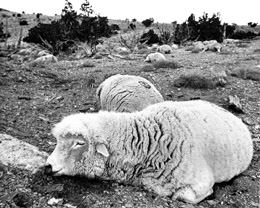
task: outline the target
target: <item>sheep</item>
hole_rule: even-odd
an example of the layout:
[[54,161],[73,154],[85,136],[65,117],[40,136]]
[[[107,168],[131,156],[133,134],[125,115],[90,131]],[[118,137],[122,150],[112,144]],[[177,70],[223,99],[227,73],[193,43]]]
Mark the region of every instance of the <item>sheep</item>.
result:
[[165,56],[161,53],[157,52],[153,53],[148,54],[148,55],[144,61],[145,62],[149,62],[153,63],[155,62],[166,61],[166,60]]
[[223,46],[219,43],[211,43],[207,44],[205,49],[203,50],[206,51],[219,52],[220,54],[222,47]]
[[176,44],[172,44],[171,48],[174,50],[176,50],[180,47]]
[[160,53],[168,54],[172,53],[172,47],[168,45],[164,44],[165,45],[162,45],[157,48],[157,52],[162,52]]
[[137,185],[163,196],[168,196],[175,200],[180,200],[195,204],[201,201],[213,192],[212,188],[215,183],[229,180],[247,169],[251,161],[253,152],[253,145],[249,130],[242,121],[231,113],[209,102],[198,100],[178,102],[167,101],[149,106],[142,111],[131,113],[125,113],[101,111],[97,113],[81,113],[65,117],[60,123],[56,124],[52,131],[53,136],[57,139],[57,145],[46,161],[46,172],[55,176],[64,175],[81,175],[89,179],[97,178],[103,180],[113,180],[120,183]]
[[128,112],[139,111],[143,109],[149,105],[164,101],[163,97],[160,92],[156,89],[154,85],[143,77],[131,75],[124,75],[118,74],[110,77],[100,84],[96,91],[96,96],[102,110],[124,112]]

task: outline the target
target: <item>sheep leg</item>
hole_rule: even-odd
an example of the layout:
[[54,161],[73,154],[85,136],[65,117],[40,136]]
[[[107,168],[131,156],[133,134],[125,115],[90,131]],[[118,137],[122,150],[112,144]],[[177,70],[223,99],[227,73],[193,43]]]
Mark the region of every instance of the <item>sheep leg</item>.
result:
[[187,202],[192,204],[196,204],[204,199],[213,193],[213,189],[212,188],[214,184],[214,180],[213,175],[209,172],[200,172],[199,175],[192,184],[188,185],[185,186],[179,189],[172,197],[172,199],[176,199]]

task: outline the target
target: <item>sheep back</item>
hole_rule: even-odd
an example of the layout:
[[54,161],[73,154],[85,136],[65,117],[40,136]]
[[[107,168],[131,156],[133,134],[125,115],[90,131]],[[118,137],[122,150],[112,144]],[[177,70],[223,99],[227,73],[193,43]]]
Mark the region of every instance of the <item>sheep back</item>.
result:
[[159,91],[155,87],[152,83],[145,79],[139,76],[129,75],[122,75],[118,74],[113,76],[112,76],[107,79],[102,83],[101,83],[96,92],[96,95],[99,102],[102,110],[124,112],[128,112],[139,111],[152,104],[158,103],[163,101],[163,98]]

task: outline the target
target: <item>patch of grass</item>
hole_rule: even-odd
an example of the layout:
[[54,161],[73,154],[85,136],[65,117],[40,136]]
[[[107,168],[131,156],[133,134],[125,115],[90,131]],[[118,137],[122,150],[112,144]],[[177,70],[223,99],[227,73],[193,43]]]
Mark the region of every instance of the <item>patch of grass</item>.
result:
[[260,54],[260,49],[256,49],[255,48],[254,53]]
[[250,79],[256,81],[260,81],[260,69],[254,68],[238,68],[233,70],[232,69],[231,76],[233,76],[238,77],[244,79]]
[[155,68],[151,65],[146,65],[142,67],[141,70],[141,71],[148,72],[155,71]]
[[90,67],[95,67],[94,63],[87,61],[83,63],[79,66],[82,68],[86,68],[85,67],[87,68]]
[[235,45],[239,48],[248,48],[249,46],[249,45],[245,43],[242,43]]
[[176,87],[184,87],[198,89],[212,89],[219,86],[223,87],[226,85],[227,81],[225,77],[221,76],[209,77],[199,74],[194,73],[192,74],[184,74],[179,77],[180,78],[175,79],[173,85]]
[[182,67],[182,66],[174,61],[161,61],[159,62],[155,62],[153,65],[153,66],[155,69],[164,68],[176,69]]

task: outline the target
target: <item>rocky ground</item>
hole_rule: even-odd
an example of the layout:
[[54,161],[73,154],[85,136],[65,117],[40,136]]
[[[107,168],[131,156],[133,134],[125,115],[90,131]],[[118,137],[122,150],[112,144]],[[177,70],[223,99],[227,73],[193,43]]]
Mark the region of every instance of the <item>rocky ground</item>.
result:
[[[48,207],[76,207],[80,208],[87,207],[116,208],[145,207],[149,208],[180,207],[190,208],[195,207],[205,208],[212,207],[235,207],[253,208],[260,207],[260,105],[260,39],[255,40],[229,46],[220,53],[206,52],[193,53],[182,47],[166,57],[172,63],[165,66],[157,66],[143,62],[144,56],[137,55],[130,58],[115,57],[112,59],[105,56],[98,59],[84,59],[74,60],[70,58],[58,57],[58,62],[50,63],[32,63],[28,54],[24,54],[0,57],[0,132],[10,135],[36,146],[41,150],[51,153],[55,146],[55,140],[50,133],[52,126],[65,116],[73,113],[98,111],[98,107],[95,97],[95,90],[102,81],[113,74],[131,74],[143,76],[152,82],[164,96],[165,100],[181,100],[202,99],[210,101],[230,110],[244,121],[248,126],[251,132],[254,145],[254,156],[251,164],[247,171],[229,182],[214,185],[214,194],[197,205],[193,205],[172,201],[168,198],[163,198],[137,187],[127,186],[113,182],[97,181],[89,181],[84,178],[68,177],[53,178],[45,175],[42,170],[34,174],[27,171],[0,165],[0,207],[37,207],[41,208]],[[214,77],[224,73],[225,82],[219,85],[214,83],[207,85],[199,83],[195,80],[191,86],[189,81],[182,86],[175,81],[182,75],[195,74],[201,77],[214,76],[209,80],[215,82]],[[229,96],[237,96],[242,107],[238,108],[231,105]]]

